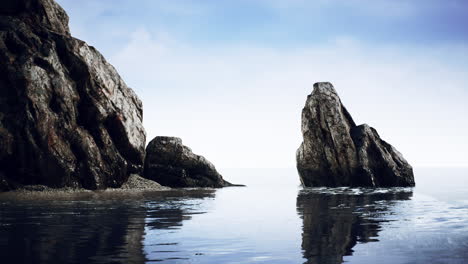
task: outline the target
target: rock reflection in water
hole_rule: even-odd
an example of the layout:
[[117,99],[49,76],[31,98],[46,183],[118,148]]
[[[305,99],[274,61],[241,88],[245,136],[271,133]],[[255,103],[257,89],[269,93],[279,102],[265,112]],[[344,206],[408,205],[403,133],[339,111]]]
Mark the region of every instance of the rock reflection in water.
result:
[[343,256],[352,255],[352,249],[358,242],[363,243],[378,241],[378,233],[381,229],[381,223],[387,221],[382,216],[390,213],[394,204],[398,201],[409,200],[412,196],[411,189],[395,188],[386,190],[380,189],[375,190],[369,189],[329,188],[312,188],[301,190],[297,198],[297,210],[303,221],[302,246],[304,258],[308,260],[304,263],[337,264],[343,262]]
[[194,200],[201,199],[214,196],[214,191],[197,191],[167,192],[163,195],[156,193],[136,196],[116,194],[105,194],[101,195],[89,194],[82,197],[74,197],[66,196],[60,201],[43,200],[39,194],[38,199],[18,200],[14,197],[10,199],[0,199],[0,258],[3,263],[144,263],[148,260],[143,248],[143,241],[145,234],[145,227],[163,229],[167,229],[180,227],[183,221],[191,218],[186,212],[186,208],[190,208]]

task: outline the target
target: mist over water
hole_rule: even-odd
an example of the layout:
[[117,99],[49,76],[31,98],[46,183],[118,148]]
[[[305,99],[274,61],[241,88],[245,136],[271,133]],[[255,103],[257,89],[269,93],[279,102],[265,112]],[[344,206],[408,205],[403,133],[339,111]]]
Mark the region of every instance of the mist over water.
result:
[[417,187],[384,189],[342,188],[301,188],[295,169],[237,169],[221,171],[227,180],[248,185],[244,188],[228,188],[217,190],[179,190],[164,192],[132,193],[89,193],[68,195],[52,198],[38,194],[20,199],[9,193],[0,194],[0,256],[4,263],[110,263],[337,263],[347,262],[352,263],[466,263],[468,258],[468,183],[464,180],[468,175],[468,169],[426,169],[415,170]]

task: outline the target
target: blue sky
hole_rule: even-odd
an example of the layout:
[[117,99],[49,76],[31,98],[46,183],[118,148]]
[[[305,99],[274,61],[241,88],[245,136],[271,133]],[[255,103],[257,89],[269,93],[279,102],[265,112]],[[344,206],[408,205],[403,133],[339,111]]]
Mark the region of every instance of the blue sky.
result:
[[358,123],[368,123],[377,129],[383,138],[399,149],[410,162],[417,166],[468,166],[468,26],[468,2],[463,0],[286,0],[239,0],[235,1],[169,0],[58,0],[70,16],[73,35],[97,47],[117,69],[129,86],[135,90],[144,103],[144,121],[149,139],[157,135],[178,135],[196,152],[204,155],[219,167],[294,167],[295,151],[301,141],[300,126],[300,112],[315,81],[332,81],[344,103]]
[[[81,28],[93,28],[85,31],[97,41],[110,36],[121,44],[128,40],[128,34],[138,27],[150,27],[150,32],[156,34],[161,30],[169,31],[178,39],[200,45],[244,43],[249,44],[254,43],[277,47],[286,46],[292,47],[306,46],[313,42],[323,42],[341,36],[349,36],[377,44],[386,43],[425,45],[445,44],[455,42],[466,42],[468,38],[468,15],[468,2],[464,0],[317,0],[313,1],[297,0],[239,0],[235,1],[181,0],[142,0],[138,1],[120,0],[85,0],[81,1],[62,0],[58,1],[67,9],[72,17],[72,25]],[[114,32],[108,32],[111,26]]]

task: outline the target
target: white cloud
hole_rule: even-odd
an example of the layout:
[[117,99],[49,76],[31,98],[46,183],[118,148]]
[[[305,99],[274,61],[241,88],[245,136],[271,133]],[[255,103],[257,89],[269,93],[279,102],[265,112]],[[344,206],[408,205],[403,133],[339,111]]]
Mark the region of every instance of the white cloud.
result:
[[157,135],[168,135],[179,136],[197,153],[204,155],[219,167],[295,167],[295,151],[301,141],[300,126],[300,112],[315,81],[332,81],[340,94],[343,101],[358,123],[366,122],[375,127],[383,138],[400,150],[411,163],[429,165],[468,164],[468,132],[466,99],[468,95],[468,78],[466,61],[467,47],[443,47],[436,49],[415,50],[410,48],[392,47],[371,48],[349,37],[339,37],[326,45],[297,49],[271,49],[262,47],[240,46],[197,47],[184,44],[170,38],[168,34],[153,37],[144,28],[133,33],[132,40],[125,48],[110,58],[129,85],[135,89],[144,103],[145,126],[150,139]]

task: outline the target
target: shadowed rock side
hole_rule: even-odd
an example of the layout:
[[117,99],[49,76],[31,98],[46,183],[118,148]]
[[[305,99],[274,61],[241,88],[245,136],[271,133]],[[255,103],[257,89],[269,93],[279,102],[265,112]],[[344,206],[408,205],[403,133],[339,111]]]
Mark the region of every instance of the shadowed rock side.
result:
[[313,93],[308,96],[305,107],[302,111],[302,126],[303,142],[297,151],[297,167],[303,186],[326,186],[330,187],[345,186],[390,187],[395,186],[415,186],[412,167],[408,163],[396,149],[380,138],[376,130],[365,124],[357,127],[351,116],[343,105],[331,83],[315,83]]
[[6,190],[29,184],[40,184],[52,187],[68,187],[92,189],[102,189],[108,187],[118,187],[123,184],[131,173],[141,173],[144,159],[145,133],[142,123],[142,104],[132,90],[128,88],[116,71],[97,50],[80,40],[71,37],[68,27],[68,17],[63,9],[52,0],[2,0],[0,6],[0,188]]
[[376,193],[365,193],[357,195],[351,192],[349,193],[344,192],[336,194],[326,193],[313,190],[305,190],[300,192],[297,198],[297,210],[303,221],[302,246],[303,254],[307,264],[313,264],[317,263],[326,264],[339,264],[343,263],[343,257],[352,255],[353,251],[352,248],[358,243],[365,243],[378,241],[378,234],[381,229],[382,216],[391,213],[391,209],[395,202],[402,200],[409,200],[412,196],[412,192]]
[[224,180],[220,174],[216,170],[213,164],[201,156],[194,154],[191,149],[183,145],[181,138],[171,137],[156,137],[147,145],[144,174],[145,178],[156,181],[162,185],[176,188],[193,187],[211,187],[216,188],[232,186],[232,184]]

